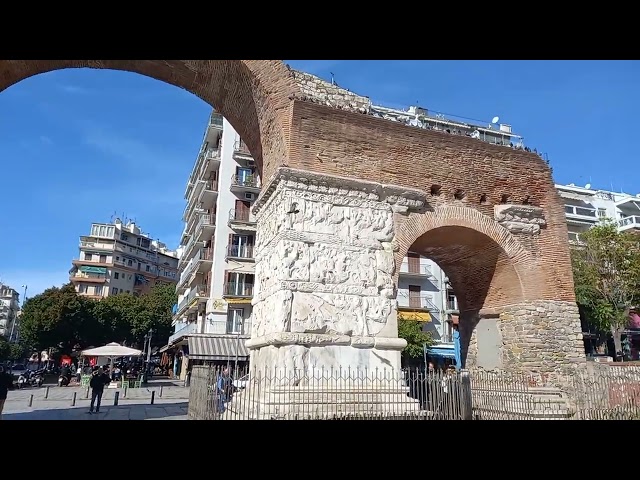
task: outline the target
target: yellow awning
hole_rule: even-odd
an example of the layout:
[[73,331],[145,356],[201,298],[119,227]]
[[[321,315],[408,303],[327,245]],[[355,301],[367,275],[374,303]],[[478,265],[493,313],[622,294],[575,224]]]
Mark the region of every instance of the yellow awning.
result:
[[251,304],[251,301],[253,301],[249,298],[230,298],[225,301],[229,304]]
[[432,317],[429,312],[419,311],[405,311],[399,310],[397,316],[398,320],[412,321],[425,322],[432,322]]

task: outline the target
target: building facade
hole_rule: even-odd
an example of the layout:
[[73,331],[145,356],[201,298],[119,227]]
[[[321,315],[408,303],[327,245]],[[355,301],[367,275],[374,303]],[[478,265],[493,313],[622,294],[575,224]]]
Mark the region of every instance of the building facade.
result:
[[124,293],[139,295],[146,292],[157,283],[176,283],[178,278],[178,253],[168,249],[165,244],[153,239],[147,234],[142,232],[139,226],[132,222],[123,223],[118,217],[113,223],[93,223],[89,235],[80,237],[78,259],[73,260],[69,278],[78,294],[98,300],[113,295]]
[[255,243],[256,221],[249,209],[260,192],[260,181],[251,155],[237,133],[223,117],[214,111],[206,128],[202,144],[187,184],[185,195],[186,205],[183,217],[185,224],[180,249],[179,277],[177,288],[179,299],[174,314],[175,331],[163,351],[170,355],[175,375],[184,378],[190,364],[205,362],[242,364],[248,361],[248,352],[244,345],[250,334],[255,265],[253,249]]
[[616,221],[619,231],[640,232],[640,194],[633,195],[604,190],[592,189],[588,183],[584,188],[571,184],[567,185],[556,185],[559,194],[564,202],[567,221],[569,241],[574,246],[581,244],[580,235],[604,219]]
[[0,336],[3,336],[8,341],[12,342],[17,341],[19,333],[18,330],[18,320],[20,308],[19,301],[19,295],[16,290],[7,285],[0,283]]

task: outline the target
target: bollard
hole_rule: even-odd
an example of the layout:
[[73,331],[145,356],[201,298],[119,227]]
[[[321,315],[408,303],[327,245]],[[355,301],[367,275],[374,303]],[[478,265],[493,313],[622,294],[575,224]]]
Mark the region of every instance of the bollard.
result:
[[87,387],[85,394],[85,398],[87,399],[89,398],[90,388],[91,387]]
[[50,388],[48,385],[45,390],[44,399],[48,399],[49,394],[49,390]]
[[29,400],[28,406],[31,407],[32,407],[34,395],[32,394],[31,393]]
[[125,387],[127,386],[123,387],[123,398],[126,398],[127,396],[127,387]]
[[163,387],[162,385],[160,386],[159,397],[162,398],[163,392]]
[[76,393],[74,390],[73,395],[71,406],[75,406],[76,404],[77,391]]
[[155,400],[155,391],[152,391],[151,394],[151,405],[153,405]]
[[119,391],[116,391],[114,395],[114,406],[118,406],[119,398]]

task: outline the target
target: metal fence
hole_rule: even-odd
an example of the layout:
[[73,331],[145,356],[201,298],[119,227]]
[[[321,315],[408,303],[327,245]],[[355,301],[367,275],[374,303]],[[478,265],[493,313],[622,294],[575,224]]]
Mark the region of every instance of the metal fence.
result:
[[640,419],[640,370],[598,369],[565,376],[554,376],[482,371],[435,371],[405,370],[401,372],[332,369],[288,370],[284,369],[246,370],[233,373],[221,368],[198,366],[192,369],[189,402],[189,418],[208,420],[282,419],[337,419],[491,420]]

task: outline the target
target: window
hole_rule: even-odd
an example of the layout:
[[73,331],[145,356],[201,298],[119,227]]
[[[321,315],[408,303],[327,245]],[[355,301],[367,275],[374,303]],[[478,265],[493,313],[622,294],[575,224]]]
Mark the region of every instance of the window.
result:
[[227,334],[243,334],[244,321],[243,317],[244,313],[244,309],[240,308],[232,308],[228,310],[227,325]]
[[146,272],[150,272],[151,268],[150,269],[150,265],[146,265]]
[[133,263],[132,260],[128,260],[127,265],[130,267],[132,267]]
[[91,253],[86,253],[85,251],[84,256],[84,260],[87,261],[92,261],[92,257],[93,258]]
[[102,296],[103,294],[103,287],[102,285],[98,285],[94,287],[94,294],[97,296]]
[[603,218],[607,217],[607,212],[605,208],[598,208],[598,216],[599,218]]
[[87,285],[83,284],[79,284],[78,287],[78,292],[81,293],[86,293],[87,289]]
[[106,263],[107,261],[107,256],[105,255],[100,255],[99,259],[100,263]]
[[115,280],[119,279],[119,274],[120,276],[119,272],[114,272],[114,279],[117,279]]
[[129,238],[127,234],[123,233],[121,235],[121,240],[126,241],[128,241]]
[[418,285],[408,285],[409,295],[409,308],[422,308],[421,301],[421,287]]
[[111,292],[112,295],[117,295],[118,293],[118,288],[114,287],[112,287]]

